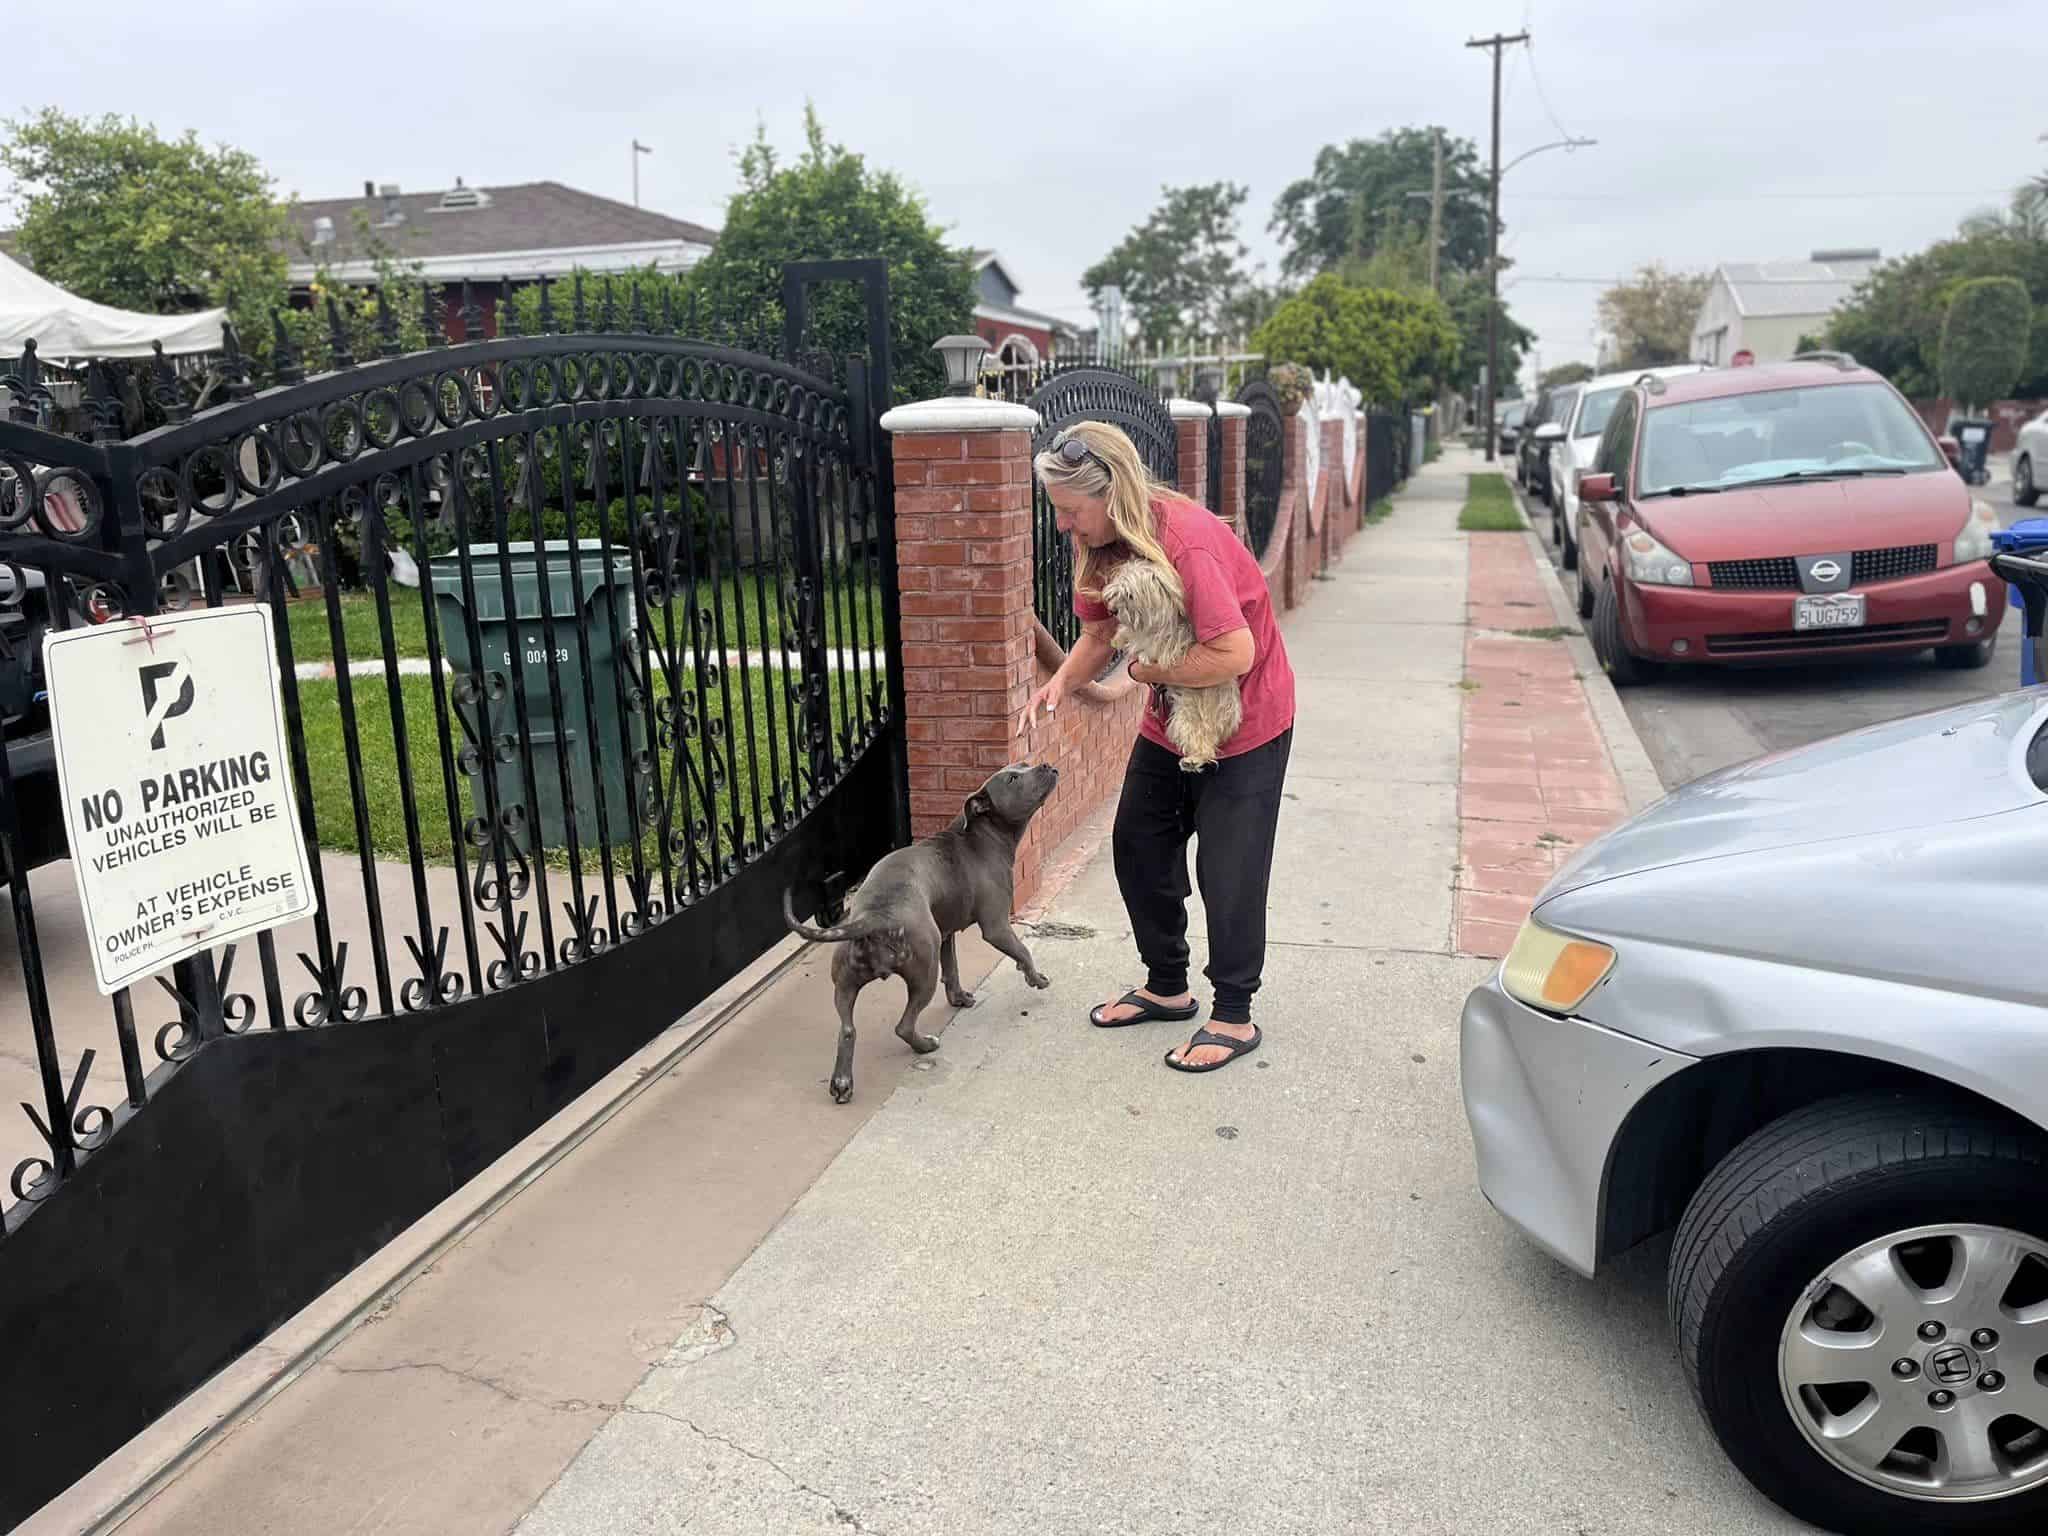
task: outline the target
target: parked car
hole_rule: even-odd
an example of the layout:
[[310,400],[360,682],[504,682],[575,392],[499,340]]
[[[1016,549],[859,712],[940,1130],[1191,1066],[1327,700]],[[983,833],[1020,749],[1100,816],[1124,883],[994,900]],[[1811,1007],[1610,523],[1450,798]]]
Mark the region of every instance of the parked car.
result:
[[1550,444],[1546,480],[1551,489],[1552,543],[1561,545],[1566,570],[1576,569],[1578,558],[1576,528],[1578,479],[1589,465],[1615,405],[1628,387],[1646,377],[1668,378],[1707,370],[1706,364],[1696,362],[1609,373],[1585,381],[1567,412],[1558,418],[1562,430]]
[[1497,453],[1505,458],[1514,453],[1518,436],[1528,409],[1528,402],[1518,400],[1505,403],[1498,416],[1497,439]]
[[1556,386],[1543,393],[1527,419],[1517,445],[1517,480],[1525,488],[1545,502],[1549,502],[1548,448],[1563,435],[1559,417],[1577,394],[1579,385]]
[[1848,360],[1791,362],[1644,380],[1625,391],[1577,488],[1578,602],[1604,668],[1617,685],[1633,684],[1658,664],[1720,664],[1932,649],[1944,667],[1982,668],[1993,655],[2007,591],[1987,570],[1997,515],[1959,480],[1922,420],[1883,377]]
[[2013,499],[2017,505],[2028,507],[2036,505],[2042,490],[2041,480],[2048,477],[2048,408],[2021,425],[2017,435],[2012,470]]
[[2038,889],[2048,858],[2048,689],[2033,688],[1880,725],[1718,772],[1682,788],[1584,849],[1544,887],[1502,966],[1467,998],[1462,1019],[1462,1093],[1484,1195],[1527,1239],[1587,1277],[1654,1235],[1676,1229],[1667,1267],[1668,1307],[1682,1366],[1720,1446],[1757,1488],[1802,1520],[1852,1536],[2048,1531],[2048,978],[2040,963]]

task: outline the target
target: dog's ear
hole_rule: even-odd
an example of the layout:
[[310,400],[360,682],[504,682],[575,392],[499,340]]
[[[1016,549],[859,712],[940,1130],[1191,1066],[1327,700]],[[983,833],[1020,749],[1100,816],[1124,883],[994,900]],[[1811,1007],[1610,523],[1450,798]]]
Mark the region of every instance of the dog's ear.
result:
[[986,790],[977,790],[967,801],[964,808],[964,816],[970,821],[979,816],[988,816],[994,813],[993,802]]

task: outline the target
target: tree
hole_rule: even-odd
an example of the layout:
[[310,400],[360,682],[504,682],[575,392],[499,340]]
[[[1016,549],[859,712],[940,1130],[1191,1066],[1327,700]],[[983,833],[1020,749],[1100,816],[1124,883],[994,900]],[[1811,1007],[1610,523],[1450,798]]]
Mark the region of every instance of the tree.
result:
[[2048,394],[2048,242],[2014,228],[1981,228],[1938,242],[1923,251],[1879,265],[1832,316],[1827,329],[1827,342],[1883,374],[1908,398],[1929,399],[1943,392],[1940,362],[1941,333],[1955,292],[1967,281],[1985,277],[2012,277],[2024,284],[2031,300],[2030,342],[2026,364],[2012,391],[2023,398]]
[[[1387,241],[1405,237],[1426,246],[1437,128],[1408,126],[1387,131],[1374,140],[1355,140],[1319,149],[1310,175],[1287,186],[1276,200],[1269,227],[1286,245],[1282,271],[1292,278],[1338,269],[1347,259],[1366,261]],[[1473,142],[1443,133],[1444,197],[1440,262],[1445,269],[1483,271],[1488,249],[1487,179]]]
[[1619,369],[1647,368],[1686,361],[1691,357],[1693,326],[1712,281],[1711,274],[1668,273],[1659,262],[1640,266],[1633,279],[1604,290],[1597,306],[1601,324],[1613,334],[1617,345]]
[[[793,165],[782,166],[763,129],[737,159],[742,186],[730,199],[718,243],[691,274],[704,319],[730,328],[745,345],[778,344],[782,333],[781,272],[784,262],[802,259],[881,257],[887,264],[889,283],[890,365],[898,402],[941,394],[945,381],[942,361],[929,349],[940,336],[968,329],[974,301],[972,275],[965,251],[949,246],[919,197],[890,172],[869,169],[863,157],[827,140],[814,110],[807,104],[805,114],[806,149]],[[863,298],[852,284],[830,284],[812,290],[812,325],[804,344],[839,352],[868,352]]]
[[1375,404],[1394,408],[1429,397],[1457,364],[1460,337],[1447,309],[1435,296],[1355,287],[1334,273],[1324,273],[1282,304],[1253,340],[1269,359],[1303,364],[1315,371],[1348,378]]
[[150,313],[180,313],[223,304],[247,343],[267,346],[270,311],[285,299],[285,210],[271,195],[271,178],[248,152],[224,146],[208,150],[191,131],[175,141],[161,138],[153,127],[109,114],[91,122],[49,107],[33,117],[6,121],[0,163],[16,180],[17,245],[39,274],[89,300]]
[[1157,347],[1181,336],[1213,336],[1224,332],[1239,296],[1250,285],[1245,260],[1249,249],[1238,236],[1238,212],[1249,195],[1246,188],[1229,182],[1163,188],[1160,206],[1082,277],[1092,302],[1108,286],[1119,286],[1142,337]]
[[1595,371],[1592,366],[1583,362],[1573,361],[1544,371],[1536,381],[1539,391],[1586,381],[1594,376]]
[[[1486,317],[1491,301],[1483,273],[1461,273],[1444,280],[1444,301],[1450,311],[1460,339],[1458,359],[1446,383],[1459,392],[1475,391],[1488,356]],[[1516,322],[1502,303],[1498,328],[1498,372],[1497,397],[1507,397],[1520,373],[1523,356],[1534,343],[1536,334]]]
[[1980,278],[1962,284],[1951,299],[1943,326],[1940,354],[1942,380],[1949,396],[1967,410],[1985,406],[2006,394],[2018,380],[2027,362],[2032,303],[2025,287],[2015,278]]

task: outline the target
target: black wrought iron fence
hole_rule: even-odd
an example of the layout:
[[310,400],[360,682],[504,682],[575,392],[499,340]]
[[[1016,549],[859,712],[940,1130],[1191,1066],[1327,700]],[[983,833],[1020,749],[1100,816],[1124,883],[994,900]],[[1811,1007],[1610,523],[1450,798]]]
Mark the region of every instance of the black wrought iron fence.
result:
[[[567,334],[544,294],[544,332],[388,356],[307,378],[286,349],[273,387],[257,390],[230,339],[228,402],[194,415],[175,378],[160,380],[172,424],[126,441],[105,397],[86,441],[39,428],[40,384],[15,369],[0,443],[0,826],[23,984],[0,1007],[0,1057],[32,1124],[16,1126],[10,1205],[0,1212],[0,1402],[21,1432],[0,1461],[0,1515],[11,1525],[783,936],[783,893],[816,912],[907,834],[896,585],[887,450],[875,420],[887,375],[861,358],[778,358],[675,334],[674,315],[604,334]],[[41,635],[173,610],[254,605],[270,612],[294,798],[313,859],[314,917],[191,957],[147,987],[96,996],[70,875],[53,791]],[[879,264],[833,263],[790,273],[792,352],[808,282],[862,279],[878,358],[886,356],[886,291]],[[237,1191],[235,1223],[186,1220],[222,1181]],[[82,1329],[50,1330],[47,1319],[85,1294],[110,1303]],[[118,1394],[63,1392],[64,1380],[120,1379]]]
[[[1166,403],[1135,375],[1093,363],[1051,366],[1039,375],[1025,401],[1041,418],[1033,440],[1034,453],[1049,444],[1062,429],[1078,420],[1110,422],[1127,432],[1153,477],[1169,485],[1177,483],[1178,435]],[[1066,648],[1079,637],[1079,622],[1073,612],[1073,551],[1070,539],[1057,528],[1055,511],[1041,484],[1034,483],[1033,511],[1034,551],[1034,609],[1041,623]]]
[[1264,560],[1277,524],[1283,485],[1286,424],[1278,395],[1264,378],[1254,378],[1239,390],[1237,400],[1251,411],[1246,421],[1245,520],[1248,545],[1256,556]]
[[1406,476],[1408,436],[1404,419],[1391,413],[1376,411],[1368,413],[1365,424],[1366,444],[1365,502],[1368,510],[1390,495]]

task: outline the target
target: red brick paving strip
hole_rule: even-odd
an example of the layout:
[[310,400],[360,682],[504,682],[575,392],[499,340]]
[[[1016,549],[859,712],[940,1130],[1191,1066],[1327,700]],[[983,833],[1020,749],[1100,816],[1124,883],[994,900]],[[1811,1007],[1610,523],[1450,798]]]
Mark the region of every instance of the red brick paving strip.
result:
[[1460,788],[1460,860],[1456,896],[1456,949],[1461,953],[1495,959],[1505,955],[1536,896],[1555,870],[1583,845],[1623,818],[1626,800],[1563,640],[1522,638],[1508,631],[1551,627],[1555,620],[1525,539],[1505,534],[1468,535],[1468,629],[1465,658],[1468,686],[1463,706]]

